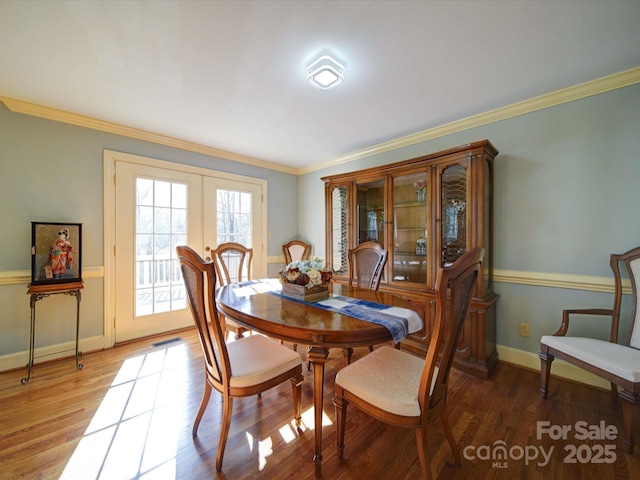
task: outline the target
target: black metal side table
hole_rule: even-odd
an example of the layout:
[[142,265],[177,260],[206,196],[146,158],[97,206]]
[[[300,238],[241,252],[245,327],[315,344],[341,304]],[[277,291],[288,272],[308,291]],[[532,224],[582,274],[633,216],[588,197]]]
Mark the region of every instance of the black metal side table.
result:
[[81,291],[83,287],[83,281],[76,282],[46,285],[30,285],[27,292],[30,296],[31,319],[30,334],[29,360],[27,366],[27,376],[21,379],[21,383],[25,384],[29,381],[35,358],[35,337],[36,315],[36,306],[37,302],[52,295],[62,294],[77,298],[76,299],[77,306],[76,311],[76,328],[75,347],[76,369],[83,369],[83,364],[79,362],[79,357],[83,354],[79,350],[79,335],[80,313]]

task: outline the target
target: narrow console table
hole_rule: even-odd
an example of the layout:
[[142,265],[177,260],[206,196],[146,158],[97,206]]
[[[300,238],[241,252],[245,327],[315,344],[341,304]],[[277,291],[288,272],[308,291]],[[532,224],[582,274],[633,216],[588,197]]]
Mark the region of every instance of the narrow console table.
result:
[[52,295],[62,294],[76,298],[76,325],[75,348],[76,368],[79,369],[83,368],[83,364],[79,363],[79,357],[83,354],[79,350],[79,333],[81,290],[83,287],[83,281],[77,282],[46,285],[29,285],[27,292],[30,296],[31,319],[30,332],[29,360],[27,366],[27,376],[21,379],[21,383],[25,384],[29,381],[35,358],[35,338],[36,316],[36,306],[37,302]]

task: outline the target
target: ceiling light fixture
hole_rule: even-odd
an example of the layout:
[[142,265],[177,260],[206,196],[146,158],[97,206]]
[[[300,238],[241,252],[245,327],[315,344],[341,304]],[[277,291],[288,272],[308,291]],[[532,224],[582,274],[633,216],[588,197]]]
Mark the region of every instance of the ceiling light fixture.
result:
[[328,90],[340,84],[344,81],[344,77],[345,67],[330,56],[326,55],[323,55],[312,63],[307,68],[307,80],[313,85],[321,90]]

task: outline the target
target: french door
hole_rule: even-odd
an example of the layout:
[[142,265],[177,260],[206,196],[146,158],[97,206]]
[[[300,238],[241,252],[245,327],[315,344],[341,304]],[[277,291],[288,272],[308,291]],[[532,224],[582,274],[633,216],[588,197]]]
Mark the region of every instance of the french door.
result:
[[[251,278],[263,278],[267,272],[262,268],[263,262],[256,262],[255,257],[261,258],[264,248],[259,230],[256,227],[256,212],[260,211],[262,196],[261,189],[258,185],[212,177],[205,177],[203,191],[206,216],[210,216],[215,219],[215,225],[207,222],[204,234],[205,258],[210,259],[209,252],[222,243],[232,242],[241,244],[248,248],[252,248],[254,253],[254,260],[251,273]],[[247,278],[247,267],[245,263],[242,278]],[[238,268],[230,268],[230,274],[234,275]],[[230,278],[232,282],[238,280],[234,278]]]
[[192,172],[124,161],[115,161],[115,216],[114,307],[114,342],[120,342],[191,326],[193,321],[188,305],[175,248],[179,245],[189,245],[206,259],[209,250],[226,241],[234,241],[254,249],[253,276],[258,278],[266,273],[266,257],[263,253],[262,215],[263,185]]

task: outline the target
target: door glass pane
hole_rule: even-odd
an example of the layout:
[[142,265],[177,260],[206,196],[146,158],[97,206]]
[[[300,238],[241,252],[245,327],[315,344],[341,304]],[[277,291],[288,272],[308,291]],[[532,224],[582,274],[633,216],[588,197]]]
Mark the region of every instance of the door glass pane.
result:
[[357,235],[358,233],[357,243],[361,244],[368,241],[375,242],[385,248],[384,241],[384,228],[385,224],[384,211],[384,181],[380,180],[374,182],[357,184]]
[[467,249],[467,174],[466,167],[462,165],[453,165],[444,169],[441,178],[442,183],[441,204],[441,220],[442,266],[451,266]]
[[[253,194],[250,192],[218,188],[216,195],[217,225],[217,245],[224,243],[231,242],[238,243],[248,248],[253,248],[252,227],[252,208]],[[229,269],[231,283],[239,281],[235,276],[238,269],[239,257],[234,259],[232,254],[229,254],[225,261]],[[246,261],[243,266],[242,277],[244,279],[248,278],[248,265]]]
[[217,189],[217,244],[229,242],[239,243],[249,248],[252,248],[252,194],[248,192],[237,191],[225,189]]
[[186,308],[184,287],[175,250],[175,246],[186,244],[187,235],[186,224],[187,213],[186,204],[187,189],[185,184],[142,178],[136,178],[136,230],[135,313],[135,317],[170,311],[181,310]]
[[392,280],[422,283],[427,283],[427,253],[428,249],[427,224],[427,195],[428,189],[426,171],[415,174],[393,178],[393,251]]
[[345,274],[348,270],[348,234],[347,221],[348,205],[347,188],[344,186],[337,186],[332,190],[331,197],[331,212],[332,218],[331,222],[332,228],[332,244],[331,248],[332,254],[332,265],[333,271],[337,274]]

